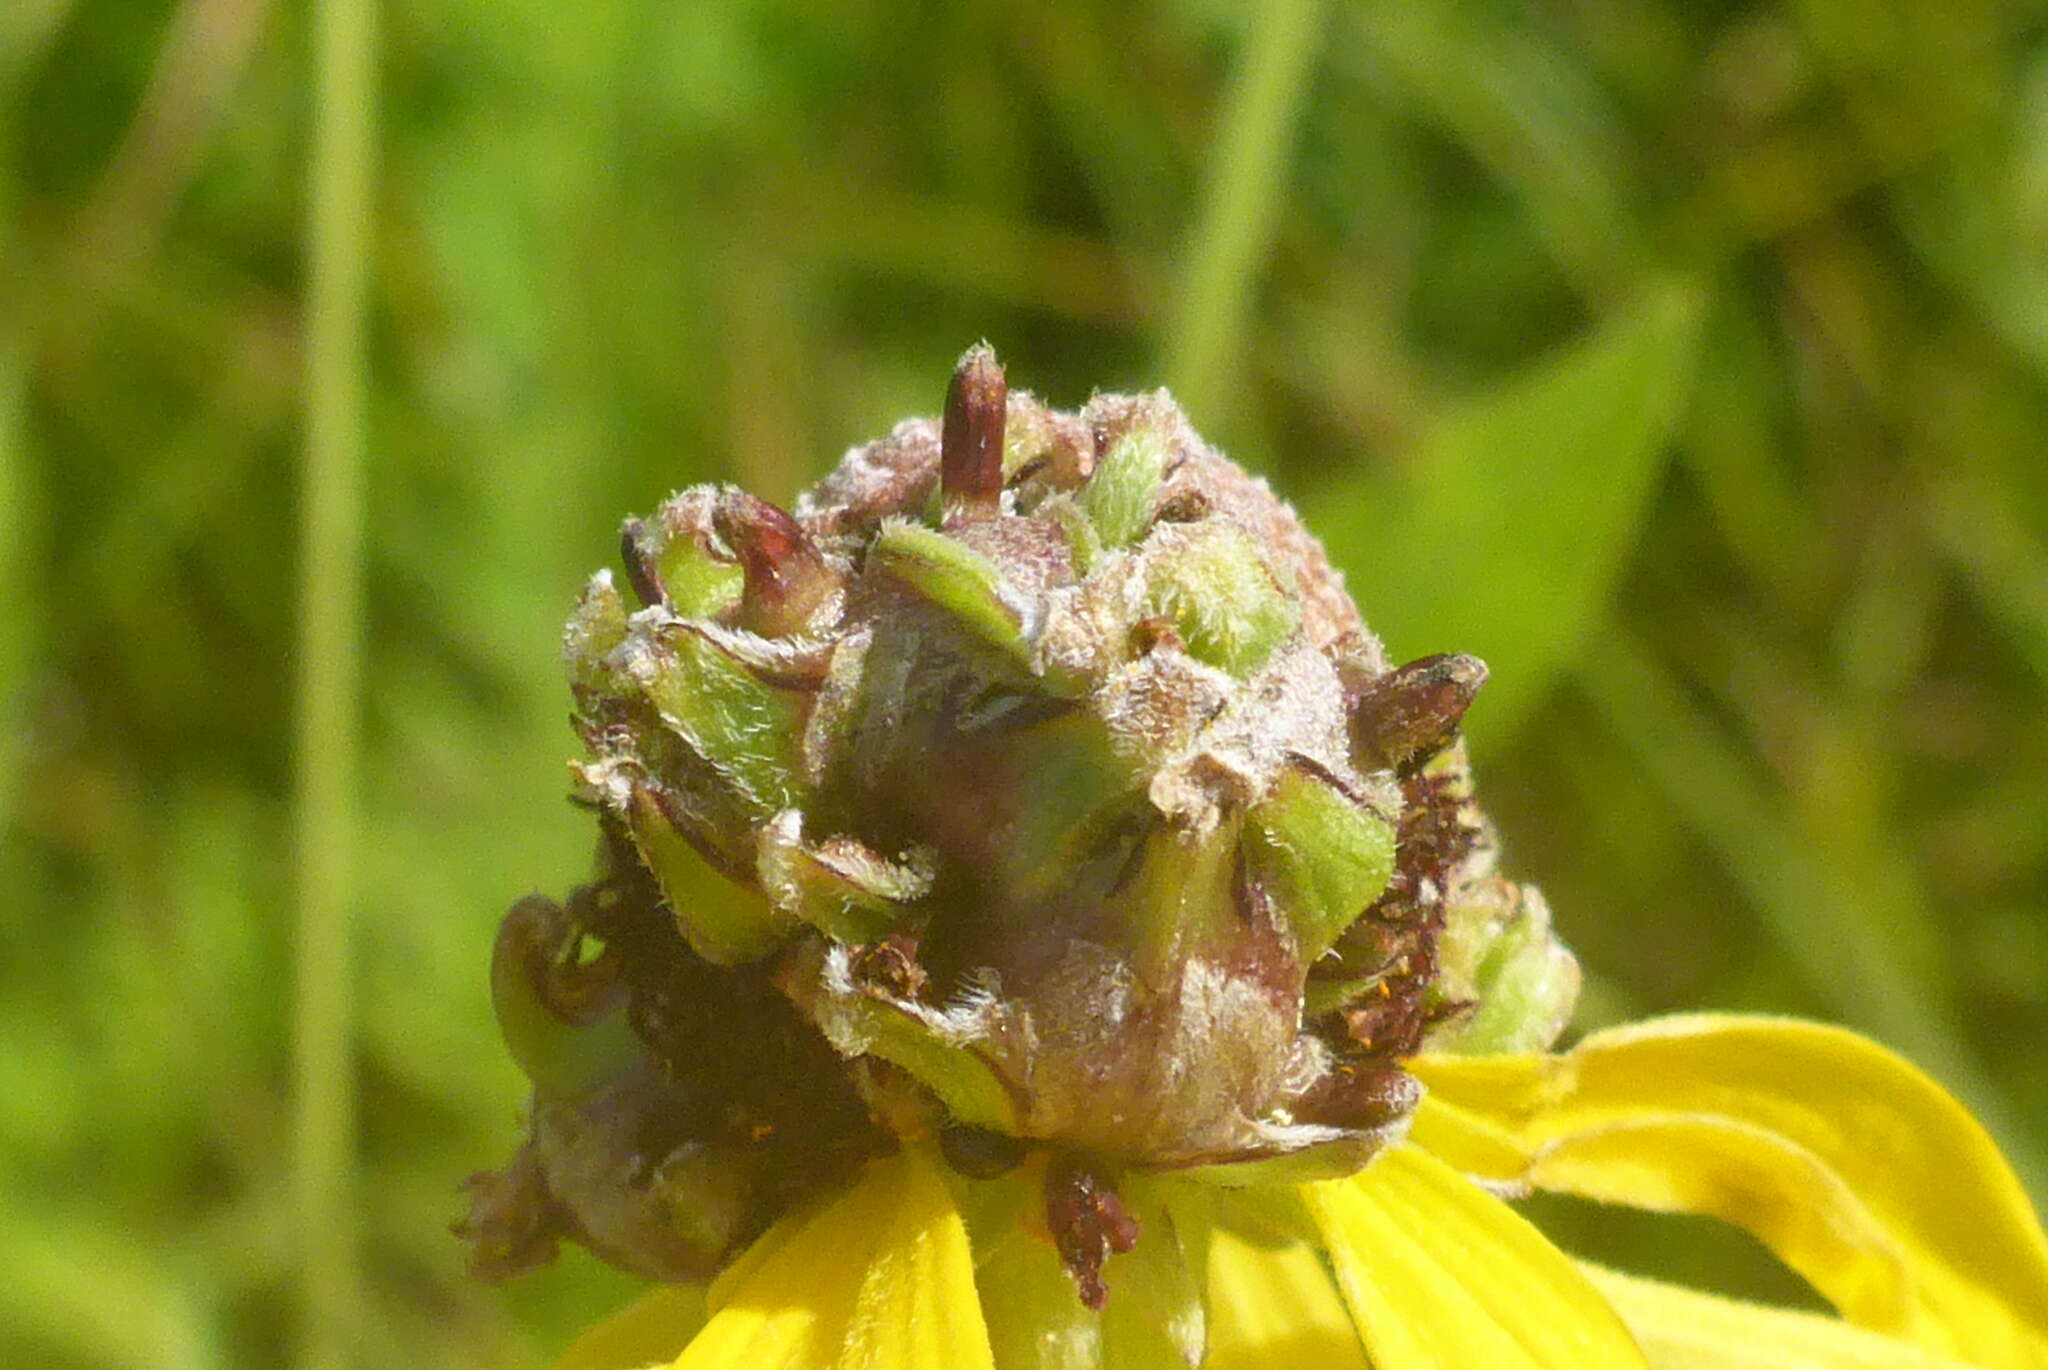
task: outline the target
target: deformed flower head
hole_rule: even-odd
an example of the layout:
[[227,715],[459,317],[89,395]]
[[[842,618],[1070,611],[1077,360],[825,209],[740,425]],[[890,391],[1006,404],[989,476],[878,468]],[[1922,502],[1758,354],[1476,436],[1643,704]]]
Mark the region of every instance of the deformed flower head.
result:
[[[576,792],[600,820],[598,875],[563,901],[523,899],[500,930],[492,983],[505,1038],[535,1084],[528,1142],[503,1172],[478,1178],[465,1231],[478,1272],[500,1277],[548,1259],[564,1236],[656,1281],[713,1283],[708,1314],[674,1293],[581,1343],[570,1365],[969,1367],[1494,1366],[1935,1365],[1910,1346],[1992,1367],[2048,1365],[2048,1243],[2001,1160],[1964,1113],[1907,1067],[1846,1033],[1775,1021],[1692,1018],[1592,1037],[1562,1057],[1541,1055],[1568,1020],[1578,976],[1536,891],[1501,878],[1456,732],[1486,673],[1470,656],[1392,664],[1289,509],[1197,439],[1166,395],[1101,396],[1069,415],[1010,391],[992,352],[964,356],[938,421],[914,420],[851,454],[789,513],[734,488],[688,489],[624,533],[629,604],[607,572],[594,577],[568,626],[566,656],[584,745]],[[1754,1230],[1859,1326],[1739,1307],[1573,1265],[1495,1196],[1533,1186],[1732,1219]]]

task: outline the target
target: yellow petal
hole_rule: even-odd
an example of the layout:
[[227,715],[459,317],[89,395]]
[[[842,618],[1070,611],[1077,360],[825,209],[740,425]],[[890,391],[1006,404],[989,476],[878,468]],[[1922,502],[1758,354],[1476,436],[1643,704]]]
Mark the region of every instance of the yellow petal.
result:
[[[1412,1116],[1409,1141],[1466,1174],[1504,1183],[1519,1181],[1532,1161],[1530,1144],[1493,1118],[1452,1102],[1443,1094],[1433,1091],[1426,1094]],[[1411,1064],[1418,1071],[1434,1063],[1434,1058],[1421,1058]],[[1542,1057],[1472,1058],[1477,1059],[1512,1059],[1518,1061],[1541,1061]]]
[[792,1216],[773,1228],[714,1290],[715,1313],[674,1364],[675,1370],[991,1370],[991,1356],[973,1280],[973,1266],[964,1225],[938,1166],[915,1148],[871,1164],[854,1188],[827,1204]]
[[1753,1231],[1855,1323],[1999,1370],[2048,1366],[2048,1243],[2024,1193],[1987,1134],[1951,1096],[1899,1057],[1846,1030],[1785,1019],[1700,1015],[1665,1019],[1592,1035],[1569,1053],[1553,1057],[1427,1058],[1414,1063],[1440,1110],[1423,1132],[1474,1172],[1643,1207],[1721,1216]]
[[1202,1370],[1267,1370],[1281,1366],[1312,1366],[1319,1370],[1369,1370],[1358,1336],[1326,1266],[1310,1247],[1297,1241],[1266,1248],[1219,1228],[1210,1235],[1206,1274],[1209,1351]]
[[1586,1266],[1584,1272],[1631,1328],[1655,1370],[1972,1370],[1966,1363],[1932,1355],[1901,1341],[1855,1328],[1835,1318],[1749,1304]]
[[1126,1206],[1140,1224],[1140,1239],[1130,1252],[1112,1256],[1103,1269],[1109,1300],[1101,1316],[1100,1356],[1105,1370],[1183,1370],[1203,1364],[1206,1331],[1201,1282],[1189,1263],[1180,1228],[1152,1181],[1126,1175],[1121,1191]]
[[990,1241],[977,1270],[987,1328],[996,1360],[1007,1370],[1061,1370],[1065,1367],[1096,1365],[1101,1358],[1102,1318],[1081,1303],[1073,1280],[1067,1273],[1049,1236],[1015,1223]]
[[1817,1155],[1761,1128],[1701,1115],[1665,1115],[1640,1122],[1609,1124],[1561,1140],[1538,1151],[1526,1175],[1535,1187],[1654,1210],[1711,1216],[1744,1228],[1778,1252],[1856,1324],[1938,1343],[1943,1333],[1918,1298],[1925,1281],[1915,1279],[1908,1250]]
[[1569,1260],[1510,1208],[1425,1152],[1403,1145],[1380,1155],[1362,1173],[1350,1179],[1303,1186],[1302,1196],[1333,1260],[1339,1287],[1377,1370],[1441,1370],[1445,1367],[1485,1367],[1489,1370],[1644,1370],[1642,1356],[1618,1318]]
[[995,1360],[1006,1370],[1185,1370],[1203,1364],[1205,1333],[1201,1286],[1194,1273],[1208,1225],[1206,1208],[1197,1203],[1168,1204],[1162,1182],[1132,1173],[1121,1178],[1120,1196],[1140,1227],[1136,1248],[1110,1257],[1102,1270],[1109,1298],[1101,1313],[1085,1306],[1040,1215],[1044,1210],[1043,1170],[1028,1165],[1001,1179],[975,1183],[969,1190],[969,1224],[976,1243],[977,1283]]
[[696,1286],[659,1286],[577,1338],[555,1363],[554,1370],[636,1370],[670,1363],[705,1322],[704,1289]]

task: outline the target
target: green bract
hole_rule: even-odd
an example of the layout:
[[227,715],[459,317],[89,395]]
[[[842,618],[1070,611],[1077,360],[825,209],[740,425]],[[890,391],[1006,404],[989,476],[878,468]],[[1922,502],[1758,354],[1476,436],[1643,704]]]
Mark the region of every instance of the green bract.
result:
[[[851,454],[788,513],[733,488],[694,488],[625,530],[626,593],[601,570],[571,617],[564,648],[583,743],[577,793],[601,821],[600,875],[563,906],[524,900],[521,928],[546,927],[541,950],[500,959],[500,1016],[538,1095],[534,1141],[478,1204],[506,1268],[561,1234],[592,1240],[591,1174],[677,1212],[663,1254],[622,1257],[655,1273],[716,1260],[838,1169],[909,1136],[936,1133],[964,1172],[998,1174],[1037,1152],[1052,1175],[1182,1174],[1230,1186],[1350,1171],[1401,1131],[1418,1092],[1401,1063],[1421,1048],[1540,1046],[1562,1027],[1577,981],[1537,896],[1497,877],[1454,730],[1485,672],[1465,656],[1392,667],[1314,542],[1266,488],[1202,444],[1167,395],[1101,396],[1069,415],[1007,390],[992,353],[977,347],[961,361],[942,421],[915,420]],[[1069,1206],[1092,1237],[1054,1231],[1086,1297],[1101,1292],[1070,1245],[1115,1244],[1117,1206]],[[659,1108],[659,1154],[639,1117],[634,1169],[592,1138],[634,1119]],[[606,1014],[547,1015],[585,981],[604,986]],[[522,1243],[501,1216],[524,1203],[547,1211]]]

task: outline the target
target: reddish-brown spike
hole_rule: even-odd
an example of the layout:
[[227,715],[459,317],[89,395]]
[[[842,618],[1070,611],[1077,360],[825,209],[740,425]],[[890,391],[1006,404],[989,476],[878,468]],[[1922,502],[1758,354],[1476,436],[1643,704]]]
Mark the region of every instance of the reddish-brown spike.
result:
[[1368,769],[1387,768],[1405,772],[1418,767],[1448,744],[1488,675],[1484,662],[1467,654],[1443,654],[1418,659],[1366,681],[1350,700],[1350,727],[1357,763]]
[[1075,1281],[1082,1303],[1098,1313],[1108,1304],[1108,1290],[1101,1271],[1110,1255],[1130,1252],[1140,1237],[1140,1224],[1108,1182],[1087,1166],[1071,1157],[1057,1156],[1049,1164],[1044,1182],[1047,1224],[1066,1269]]
[[771,637],[798,632],[839,585],[839,575],[825,560],[818,546],[788,512],[769,502],[735,488],[721,492],[712,514],[713,527],[738,557],[746,580],[737,616],[739,626]]
[[649,534],[645,523],[640,518],[630,518],[621,528],[621,554],[629,583],[643,607],[650,607],[665,600],[666,593],[655,564],[655,559],[649,546]]
[[1003,460],[1007,399],[1005,374],[992,349],[984,342],[971,347],[960,359],[949,386],[943,417],[941,475],[945,514],[952,519],[981,520],[998,514],[1003,483]]

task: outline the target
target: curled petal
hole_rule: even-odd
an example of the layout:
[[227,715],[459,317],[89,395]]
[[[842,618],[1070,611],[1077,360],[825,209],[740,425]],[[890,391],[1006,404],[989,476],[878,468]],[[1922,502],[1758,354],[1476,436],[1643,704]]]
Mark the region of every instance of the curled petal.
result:
[[1999,1370],[2048,1367],[2048,1243],[2023,1191],[1987,1134],[1950,1095],[1899,1057],[1846,1030],[1785,1019],[1694,1014],[1595,1034],[1564,1055],[1417,1060],[1415,1067],[1437,1100],[1437,1114],[1417,1130],[1474,1173],[1657,1210],[1704,1213],[1744,1225],[1805,1276],[1852,1322]]
[[1965,1363],[1931,1354],[1897,1340],[1850,1326],[1836,1318],[1751,1304],[1586,1266],[1583,1271],[1629,1325],[1656,1370],[1972,1370]]
[[1910,1252],[1824,1161],[1810,1151],[1763,1129],[1718,1118],[1681,1115],[1593,1129],[1545,1148],[1537,1154],[1526,1178],[1538,1188],[1654,1210],[1711,1216],[1744,1228],[1775,1250],[1786,1252],[1790,1263],[1856,1324],[1938,1344],[1940,1329],[1921,1326],[1928,1318],[1918,1302]]
[[1132,1213],[1140,1222],[1140,1238],[1129,1252],[1111,1258],[1104,1272],[1110,1298],[1102,1316],[1103,1370],[1189,1370],[1206,1365],[1206,1313],[1198,1272],[1190,1268],[1183,1236],[1152,1188],[1134,1176],[1125,1181]]
[[1573,1264],[1524,1219],[1444,1163],[1410,1145],[1387,1150],[1355,1178],[1304,1186],[1301,1194],[1330,1254],[1340,1288],[1374,1365],[1381,1370],[1435,1370],[1439,1367],[1489,1366],[1489,1370],[1646,1370],[1642,1355],[1619,1319]]

